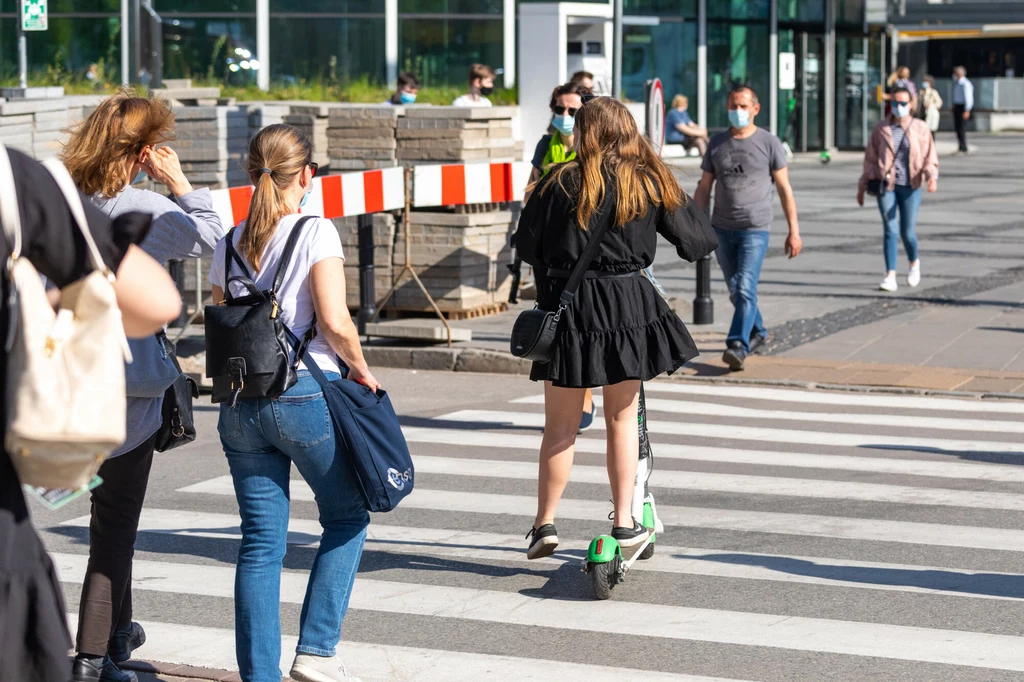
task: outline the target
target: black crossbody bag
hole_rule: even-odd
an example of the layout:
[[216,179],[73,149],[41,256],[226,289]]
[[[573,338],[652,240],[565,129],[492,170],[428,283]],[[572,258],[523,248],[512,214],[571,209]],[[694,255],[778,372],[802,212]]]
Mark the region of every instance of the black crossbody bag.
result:
[[193,413],[193,400],[199,398],[198,384],[189,376],[181,372],[181,368],[176,355],[176,349],[170,341],[165,339],[164,343],[171,346],[170,358],[178,371],[178,376],[165,392],[162,405],[162,424],[156,435],[155,451],[164,452],[194,441],[197,436]]
[[[277,292],[281,286],[298,240],[304,228],[314,217],[306,216],[293,227],[285,246],[270,291],[260,291],[232,244],[234,228],[226,236],[224,303],[205,307],[206,373],[213,381],[212,401],[216,403],[228,401],[233,407],[239,399],[276,398],[296,383],[301,352],[296,352],[294,360],[289,361],[291,346],[286,328],[279,318]],[[236,297],[231,294],[231,283],[238,283],[247,289],[248,295]],[[244,272],[242,276],[229,276],[233,261]],[[303,340],[307,344],[315,332],[315,320]]]
[[607,231],[607,223],[588,241],[583,253],[573,268],[567,283],[560,297],[558,309],[554,312],[541,310],[536,307],[521,313],[515,323],[511,334],[510,349],[513,356],[522,358],[535,362],[545,363],[551,360],[559,333],[558,328],[562,314],[571,305],[588,268],[593,261]]
[[866,189],[867,194],[878,197],[884,196],[888,190],[888,182],[891,176],[895,166],[896,160],[900,150],[907,141],[909,136],[909,131],[906,131],[899,147],[895,151],[893,162],[887,171],[883,179],[873,179],[868,181]]

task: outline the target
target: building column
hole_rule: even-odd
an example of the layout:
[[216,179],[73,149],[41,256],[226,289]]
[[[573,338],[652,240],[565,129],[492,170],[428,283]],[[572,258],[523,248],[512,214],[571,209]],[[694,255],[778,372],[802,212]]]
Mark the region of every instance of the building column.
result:
[[835,94],[836,82],[836,63],[835,0],[826,0],[825,7],[825,46],[824,72],[825,80],[825,107],[824,148],[827,150],[835,148],[835,130],[836,98]]
[[385,48],[386,70],[386,80],[389,87],[396,88],[397,84],[399,53],[398,8],[398,0],[385,0]]
[[271,57],[270,50],[270,21],[269,0],[256,0],[257,48],[257,53],[261,68],[257,72],[257,84],[260,90],[267,91],[270,86]]
[[778,0],[770,0],[769,66],[769,100],[770,132],[774,135],[778,135],[778,30]]
[[708,121],[707,84],[707,0],[698,0],[698,34],[697,57],[697,121],[698,125],[707,128]]
[[[121,83],[126,86],[130,84],[131,80],[130,71],[130,44],[129,29],[130,25],[129,4],[130,0],[121,0],[121,25],[120,29],[121,57]],[[20,27],[20,14],[18,19]],[[26,87],[23,82],[22,87]]]
[[503,5],[503,50],[504,88],[512,88],[516,82],[516,0],[504,0]]

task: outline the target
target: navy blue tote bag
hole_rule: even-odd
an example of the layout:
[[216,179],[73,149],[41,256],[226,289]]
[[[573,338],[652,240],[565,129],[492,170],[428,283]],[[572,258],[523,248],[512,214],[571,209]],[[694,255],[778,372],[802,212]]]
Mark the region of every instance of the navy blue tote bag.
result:
[[[362,384],[343,378],[330,382],[303,347],[301,351],[306,368],[321,386],[335,427],[340,446],[344,447],[363,494],[369,512],[385,512],[393,510],[414,488],[414,467],[408,447],[388,394],[382,389],[375,393]],[[343,374],[348,370],[342,365]]]

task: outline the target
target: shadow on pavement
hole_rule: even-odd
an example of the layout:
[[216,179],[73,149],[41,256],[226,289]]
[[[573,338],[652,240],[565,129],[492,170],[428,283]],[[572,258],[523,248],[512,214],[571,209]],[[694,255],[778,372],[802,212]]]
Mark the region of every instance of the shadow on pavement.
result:
[[[999,464],[1024,465],[1024,449],[1020,452],[989,452],[982,449],[974,450],[955,450],[923,446],[919,446],[884,444],[865,444],[857,447],[864,449],[891,450],[928,453],[953,456],[970,461]],[[978,441],[979,446],[983,447],[984,441]]]

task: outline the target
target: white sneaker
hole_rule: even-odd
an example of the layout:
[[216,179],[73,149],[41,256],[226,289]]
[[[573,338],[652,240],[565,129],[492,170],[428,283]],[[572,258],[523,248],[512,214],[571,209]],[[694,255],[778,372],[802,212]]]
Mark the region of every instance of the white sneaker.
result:
[[296,654],[290,673],[290,677],[297,682],[362,682],[357,678],[348,674],[339,656],[325,657],[308,654]]
[[888,274],[880,284],[878,289],[889,292],[893,292],[897,291],[898,287],[895,274]]
[[919,260],[917,265],[911,265],[907,277],[907,284],[911,287],[915,287],[919,285],[921,279],[920,264]]

